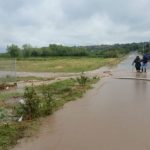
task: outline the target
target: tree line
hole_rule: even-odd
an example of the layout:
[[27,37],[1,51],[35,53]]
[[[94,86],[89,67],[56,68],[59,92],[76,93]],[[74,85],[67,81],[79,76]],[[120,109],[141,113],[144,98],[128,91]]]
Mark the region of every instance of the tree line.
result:
[[142,53],[143,51],[143,44],[145,49],[144,49],[146,53],[150,52],[150,46],[148,42],[143,42],[145,43],[138,43],[122,44],[106,45],[102,45],[84,46],[75,46],[71,47],[67,46],[52,44],[51,44],[47,47],[42,47],[40,48],[34,47],[29,44],[24,44],[21,48],[18,46],[14,44],[7,46],[7,51],[6,55],[9,57],[25,58],[34,57],[44,57],[63,56],[82,56],[95,57],[112,58],[121,57],[119,56],[124,55],[132,51],[138,51]]

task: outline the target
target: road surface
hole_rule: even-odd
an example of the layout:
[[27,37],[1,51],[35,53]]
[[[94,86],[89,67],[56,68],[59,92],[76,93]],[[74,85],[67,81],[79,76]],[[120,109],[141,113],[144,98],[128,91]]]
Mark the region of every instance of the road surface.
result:
[[64,108],[58,111],[44,120],[37,137],[30,138],[27,140],[21,140],[20,142],[13,150],[79,150],[150,150],[150,82],[142,80],[129,80],[113,79],[116,77],[139,77],[148,78],[149,73],[145,74],[136,74],[134,71],[133,73],[131,65],[134,55],[131,55],[123,62],[116,67],[113,72],[114,76],[111,78],[106,78],[96,84],[94,88],[85,94],[85,96],[79,100],[71,102],[65,105]]

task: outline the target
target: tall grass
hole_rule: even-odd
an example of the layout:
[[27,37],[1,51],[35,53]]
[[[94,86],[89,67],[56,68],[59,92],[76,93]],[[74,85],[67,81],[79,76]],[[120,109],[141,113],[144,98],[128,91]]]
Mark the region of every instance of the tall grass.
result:
[[[101,67],[105,65],[109,65],[113,64],[118,61],[119,58],[100,58],[76,57],[57,57],[55,58],[35,59],[17,60],[16,67],[17,71],[30,72],[79,72],[93,70]],[[3,60],[1,65],[4,66],[7,64],[7,60]]]

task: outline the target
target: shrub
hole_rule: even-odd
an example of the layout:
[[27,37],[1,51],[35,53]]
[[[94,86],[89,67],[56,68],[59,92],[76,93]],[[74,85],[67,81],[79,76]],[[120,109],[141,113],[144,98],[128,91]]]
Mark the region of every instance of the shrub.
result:
[[89,78],[88,77],[83,74],[85,73],[82,73],[80,77],[76,77],[78,78],[76,79],[80,86],[81,85],[82,87],[85,86]]
[[52,98],[50,91],[44,86],[42,87],[42,91],[39,95],[35,90],[35,87],[31,86],[33,87],[28,87],[25,89],[24,98],[23,102],[18,105],[15,109],[15,112],[18,116],[19,117],[23,116],[24,121],[25,120],[29,120],[37,118],[41,116],[43,116],[51,114],[53,110],[53,108],[55,104],[53,99]]
[[51,94],[49,90],[44,87],[46,86],[43,86],[42,96],[42,100],[40,108],[41,108],[41,114],[44,115],[48,115],[52,113],[54,105],[55,105],[54,101]]
[[26,120],[30,120],[33,119],[37,117],[39,117],[40,113],[39,115],[39,107],[40,99],[35,90],[33,86],[29,88],[28,86],[25,90],[24,97],[24,103],[20,103],[18,107],[16,109],[17,114],[22,115],[24,116],[22,117]]

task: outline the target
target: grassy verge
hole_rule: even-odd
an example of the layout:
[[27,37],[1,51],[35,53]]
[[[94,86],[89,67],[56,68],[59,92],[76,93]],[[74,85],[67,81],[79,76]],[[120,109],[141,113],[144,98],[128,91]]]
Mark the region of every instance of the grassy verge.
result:
[[1,125],[0,128],[0,150],[4,150],[8,148],[9,145],[13,145],[16,144],[17,141],[15,140],[21,138],[23,134],[23,130],[25,129],[25,126],[20,125],[22,124],[10,123],[12,124]]
[[23,93],[15,92],[6,92],[8,91],[4,92],[5,91],[1,92],[0,93],[0,102],[3,101],[13,98],[19,97],[23,96]]
[[22,77],[18,77],[14,78],[16,77],[7,76],[6,77],[0,78],[0,83],[4,83],[13,82],[26,81],[33,81],[34,80],[38,81],[42,81],[51,80],[55,78],[48,78],[36,77],[32,76]]
[[76,80],[72,79],[58,82],[48,85],[44,85],[44,87],[42,86],[38,86],[37,85],[36,90],[39,94],[43,92],[43,87],[46,91],[50,91],[50,92],[52,99],[55,99],[54,106],[53,110],[57,110],[60,106],[63,106],[66,102],[74,100],[76,100],[76,99],[81,97],[85,91],[91,88],[91,85],[95,83],[98,79],[96,78],[94,79],[89,79],[84,87],[79,85]]
[[[78,72],[94,70],[106,65],[112,65],[117,63],[120,58],[100,58],[82,57],[56,57],[52,58],[48,58],[42,59],[38,58],[32,59],[17,60],[17,71],[30,72]],[[9,60],[5,59],[7,60],[1,60],[0,63],[1,64],[0,66],[4,66],[9,63],[7,61]],[[4,70],[6,69],[4,68],[3,68]]]
[[[33,106],[38,105],[37,109],[29,109],[32,110],[36,110],[34,111],[32,112],[37,114],[30,117],[29,118],[28,116],[33,114],[28,114],[27,109],[28,111],[28,105],[26,100],[26,105],[21,108],[20,105],[16,106],[17,110],[21,110],[21,113],[23,113],[26,117],[24,121],[20,123],[14,121],[9,123],[5,124],[4,123],[0,124],[0,150],[5,150],[14,145],[17,143],[17,140],[25,136],[27,132],[26,131],[30,128],[37,118],[45,116],[50,114],[57,110],[69,101],[75,100],[83,95],[86,91],[92,87],[91,85],[95,83],[100,79],[96,78],[93,78],[91,79],[86,80],[86,84],[82,85],[79,84],[76,79],[71,79],[63,81],[61,81],[48,85],[44,85],[28,88],[30,89],[34,88],[34,91],[31,90],[30,92],[24,92],[26,93],[24,97],[25,98],[29,100],[29,108],[33,103]],[[45,103],[47,98],[52,98],[52,106],[51,103]],[[30,101],[31,98],[35,103],[38,100],[37,104]],[[45,95],[45,93],[50,94],[50,97]],[[25,111],[21,109],[26,108]],[[44,97],[43,96],[47,96],[43,100]],[[50,108],[46,106],[50,106],[52,108]],[[18,113],[15,115],[19,115],[19,111]],[[43,94],[44,91],[44,95]]]
[[37,124],[37,122],[33,121],[26,121],[19,123],[13,122],[10,124],[4,124],[0,126],[0,150],[5,150],[10,149],[13,145],[17,144],[17,140],[24,137],[30,137],[34,132],[35,131],[38,129]]

